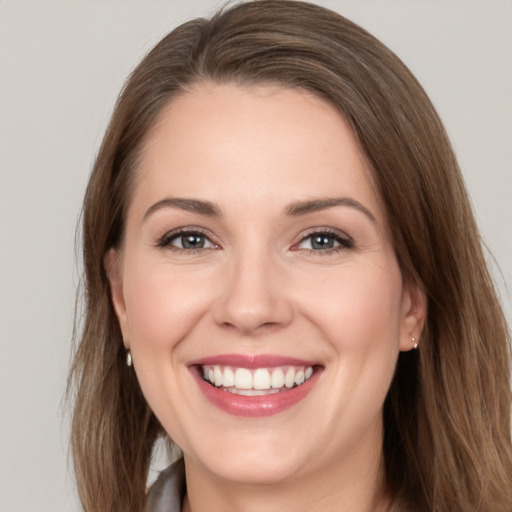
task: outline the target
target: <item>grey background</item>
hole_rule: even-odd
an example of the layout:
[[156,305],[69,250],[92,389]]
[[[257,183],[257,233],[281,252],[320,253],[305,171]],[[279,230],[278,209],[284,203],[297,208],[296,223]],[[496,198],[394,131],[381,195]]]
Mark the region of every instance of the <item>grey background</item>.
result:
[[[220,3],[212,0],[167,1],[89,0],[44,1],[0,0],[0,512],[78,511],[72,474],[69,470],[67,419],[61,404],[69,362],[75,287],[79,278],[74,250],[74,233],[86,180],[114,101],[124,79],[141,56],[173,26],[192,17],[211,14]],[[357,0],[318,1],[363,25],[392,48],[420,79],[443,118],[464,172],[483,236],[497,263],[491,261],[495,278],[502,295],[509,321],[512,317],[510,290],[512,283],[512,3],[508,0]]]

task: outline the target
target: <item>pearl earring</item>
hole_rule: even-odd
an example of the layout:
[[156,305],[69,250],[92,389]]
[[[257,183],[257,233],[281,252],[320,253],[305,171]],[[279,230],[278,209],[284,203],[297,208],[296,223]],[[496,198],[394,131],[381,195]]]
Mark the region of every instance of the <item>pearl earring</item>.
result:
[[418,347],[418,344],[415,338],[411,335],[409,335],[410,338],[414,345],[413,344],[413,348],[415,351]]
[[133,366],[132,365],[132,357],[131,352],[128,348],[126,355],[126,365],[129,367]]

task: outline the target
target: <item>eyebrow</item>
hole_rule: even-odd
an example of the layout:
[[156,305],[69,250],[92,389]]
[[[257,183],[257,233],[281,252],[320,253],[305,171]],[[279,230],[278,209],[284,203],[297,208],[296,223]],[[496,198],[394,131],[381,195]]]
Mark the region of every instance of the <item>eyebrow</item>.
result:
[[[364,206],[356,200],[346,197],[338,197],[334,198],[317,198],[309,200],[297,201],[290,204],[284,209],[284,216],[296,217],[312,213],[339,206],[343,206],[353,208],[359,211],[365,215],[373,222],[377,222],[373,214]],[[185,198],[167,197],[157,202],[147,209],[143,217],[143,221],[147,219],[153,213],[163,208],[173,208],[200,214],[212,217],[221,217],[222,213],[220,207],[213,202],[202,200]]]
[[167,197],[157,202],[147,209],[143,217],[143,221],[147,219],[153,213],[163,208],[173,208],[200,214],[203,215],[213,217],[221,217],[221,208],[214,203],[209,201],[193,199],[183,198]]
[[375,216],[364,206],[357,200],[347,197],[336,197],[334,198],[317,198],[309,200],[299,201],[291,203],[285,208],[284,213],[285,216],[289,216],[296,217],[339,206],[343,206],[353,208],[359,211],[368,217],[373,223],[377,223]]

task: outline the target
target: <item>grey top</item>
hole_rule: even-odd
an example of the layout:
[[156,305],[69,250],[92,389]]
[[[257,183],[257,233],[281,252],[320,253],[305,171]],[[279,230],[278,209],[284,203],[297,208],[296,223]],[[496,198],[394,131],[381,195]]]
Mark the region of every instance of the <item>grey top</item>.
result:
[[162,471],[157,479],[150,489],[148,495],[146,507],[146,512],[181,512],[183,500],[186,491],[184,465],[183,459],[180,459]]

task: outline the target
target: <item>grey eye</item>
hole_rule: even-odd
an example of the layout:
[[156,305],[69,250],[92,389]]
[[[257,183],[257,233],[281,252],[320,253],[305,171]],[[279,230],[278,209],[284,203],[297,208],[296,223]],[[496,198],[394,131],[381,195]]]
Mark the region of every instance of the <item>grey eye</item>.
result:
[[198,234],[187,234],[177,238],[180,242],[182,247],[186,249],[192,249],[203,248],[205,244],[205,240],[203,236]]
[[201,233],[197,232],[183,232],[175,235],[169,240],[168,244],[175,247],[182,249],[189,250],[195,250],[214,247],[214,245],[206,236]]
[[309,250],[326,250],[341,246],[342,244],[338,237],[334,235],[327,233],[315,233],[303,239],[298,246],[299,248]]
[[334,247],[336,242],[333,236],[324,234],[318,234],[320,235],[315,235],[311,237],[311,245],[312,249],[329,249]]

